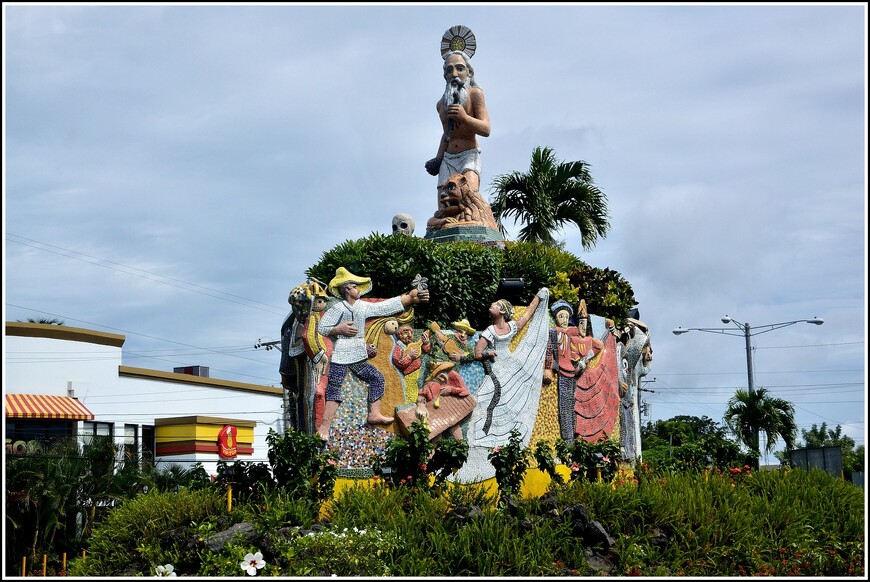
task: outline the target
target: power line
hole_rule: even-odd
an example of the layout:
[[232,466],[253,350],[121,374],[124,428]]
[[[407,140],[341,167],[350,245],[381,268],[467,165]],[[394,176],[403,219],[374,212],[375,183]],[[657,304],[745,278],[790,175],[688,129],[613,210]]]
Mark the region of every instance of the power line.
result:
[[[145,279],[154,282],[252,308],[273,313],[286,314],[287,310],[279,307],[189,282],[159,274],[73,250],[61,247],[13,234],[7,233],[7,240],[22,245],[68,258],[85,262],[89,264]],[[263,305],[269,309],[264,309],[251,304]],[[230,298],[240,299],[247,303],[236,301]],[[38,245],[26,243],[22,241],[29,241]],[[58,250],[53,250],[44,247],[50,247]],[[122,268],[117,268],[109,265],[115,265]],[[211,293],[227,296],[222,297]]]
[[[230,353],[220,352],[213,350],[157,337],[102,325],[70,317],[32,309],[27,307],[20,306],[6,303],[7,305],[49,315],[83,323],[89,325],[122,332],[129,335],[135,335],[199,350],[204,350],[203,353],[208,353],[237,358],[253,362],[260,365],[274,365],[267,362]],[[231,375],[273,382],[275,377],[265,377],[242,373],[210,366],[211,369],[217,372],[222,372]],[[190,362],[175,360],[153,356],[137,356],[140,357],[166,362],[171,364],[188,365]]]

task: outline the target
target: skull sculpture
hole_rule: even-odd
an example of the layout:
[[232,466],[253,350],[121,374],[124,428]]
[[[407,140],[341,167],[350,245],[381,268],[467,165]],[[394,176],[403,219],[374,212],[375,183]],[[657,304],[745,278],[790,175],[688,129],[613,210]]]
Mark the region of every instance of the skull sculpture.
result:
[[413,235],[415,224],[413,218],[407,214],[401,213],[394,216],[392,220],[392,231],[394,235],[405,235],[409,236]]

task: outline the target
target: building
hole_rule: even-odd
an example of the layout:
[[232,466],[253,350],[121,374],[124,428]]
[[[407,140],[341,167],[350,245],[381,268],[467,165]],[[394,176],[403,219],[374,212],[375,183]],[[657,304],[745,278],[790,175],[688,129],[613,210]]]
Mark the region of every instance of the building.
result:
[[111,435],[121,455],[153,462],[160,467],[176,464],[187,469],[200,462],[209,473],[215,473],[218,460],[236,460],[268,463],[267,435],[271,429],[283,434],[282,388],[209,378],[208,368],[189,366],[168,372],[122,365],[122,350],[126,336],[74,327],[32,323],[6,322],[4,344],[4,427],[7,455],[27,449],[27,441],[74,434],[82,446],[86,446],[92,435]]

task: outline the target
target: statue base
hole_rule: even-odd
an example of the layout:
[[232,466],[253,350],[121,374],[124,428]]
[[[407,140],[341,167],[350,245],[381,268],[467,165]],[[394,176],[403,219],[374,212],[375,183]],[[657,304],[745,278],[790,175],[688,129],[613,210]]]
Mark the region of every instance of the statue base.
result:
[[438,230],[427,230],[423,238],[440,242],[474,242],[490,246],[496,246],[503,249],[505,245],[505,240],[502,234],[495,230],[480,225],[460,224],[455,225],[448,225]]

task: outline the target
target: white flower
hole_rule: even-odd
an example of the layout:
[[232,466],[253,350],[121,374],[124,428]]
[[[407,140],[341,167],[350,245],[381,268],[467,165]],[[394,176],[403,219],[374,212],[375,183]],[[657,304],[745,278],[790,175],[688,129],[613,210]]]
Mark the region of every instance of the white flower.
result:
[[263,556],[261,552],[256,552],[256,554],[247,553],[244,560],[240,565],[241,569],[246,571],[248,575],[252,576],[256,575],[258,569],[262,569],[265,565],[265,561],[263,560]]
[[155,571],[155,577],[177,577],[177,575],[172,564],[168,564],[164,565],[160,565],[156,566]]

